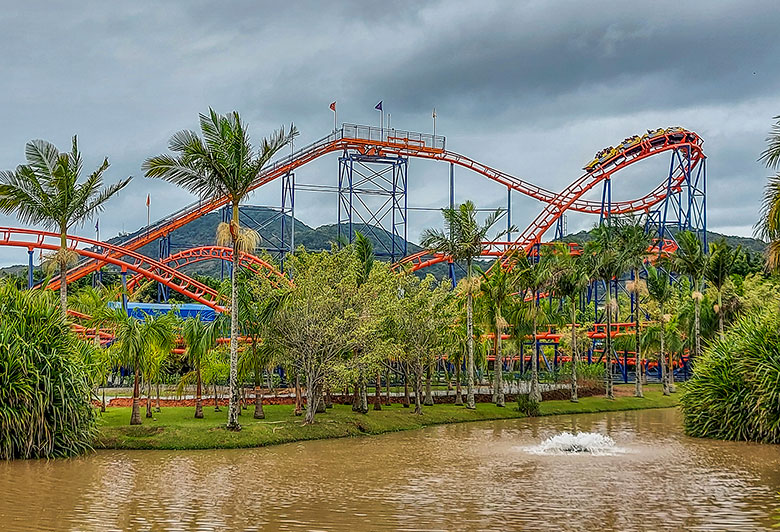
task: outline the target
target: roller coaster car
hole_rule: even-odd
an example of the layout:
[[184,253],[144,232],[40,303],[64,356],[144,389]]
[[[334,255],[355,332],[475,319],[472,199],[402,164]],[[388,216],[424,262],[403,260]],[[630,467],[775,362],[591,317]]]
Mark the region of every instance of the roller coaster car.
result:
[[686,133],[684,129],[680,127],[673,127],[666,130],[666,135],[672,140],[676,142],[682,141],[686,137]]

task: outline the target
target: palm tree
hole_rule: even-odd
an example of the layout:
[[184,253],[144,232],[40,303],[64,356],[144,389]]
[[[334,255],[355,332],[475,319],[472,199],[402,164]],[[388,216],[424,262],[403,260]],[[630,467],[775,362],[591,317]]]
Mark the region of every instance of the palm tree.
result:
[[717,308],[716,312],[718,316],[720,339],[724,339],[724,311],[722,301],[722,295],[723,289],[733,269],[740,252],[739,248],[734,249],[730,247],[723,240],[710,246],[710,255],[707,261],[704,273],[704,278],[717,290]]
[[207,323],[202,321],[197,317],[189,317],[182,322],[181,331],[185,346],[185,356],[194,373],[196,384],[196,405],[194,418],[203,419],[202,392],[202,369],[209,352],[216,346],[218,333],[217,320]]
[[220,115],[210,108],[209,113],[199,115],[202,138],[195,132],[186,130],[176,133],[169,142],[169,150],[180,154],[176,157],[166,154],[149,158],[142,164],[146,177],[160,178],[178,185],[207,200],[228,197],[232,206],[232,218],[229,224],[221,223],[217,230],[217,243],[221,245],[233,244],[233,267],[231,273],[230,403],[227,428],[231,430],[241,430],[238,422],[239,408],[238,362],[238,321],[237,282],[240,253],[254,250],[258,242],[258,234],[249,229],[241,228],[239,222],[239,206],[252,188],[259,173],[275,154],[292,140],[299,133],[292,124],[287,132],[282,127],[268,138],[264,138],[258,151],[253,148],[245,125],[235,111],[226,115]]
[[661,377],[664,395],[669,395],[671,390],[666,369],[665,356],[665,343],[666,317],[664,311],[665,304],[672,298],[673,292],[668,273],[651,265],[647,265],[647,286],[650,297],[659,305],[660,321],[659,331],[660,339],[660,357]]
[[767,148],[763,151],[759,160],[765,163],[768,168],[777,172],[774,176],[770,177],[765,187],[761,213],[759,220],[754,229],[755,235],[769,242],[766,254],[766,264],[768,269],[772,271],[780,271],[780,115],[773,117],[777,121],[772,127],[770,134],[767,138]]
[[643,266],[648,254],[648,248],[652,245],[653,239],[651,235],[646,232],[644,226],[634,220],[630,219],[619,225],[618,233],[618,247],[626,267],[632,270],[633,280],[629,287],[634,296],[635,330],[635,340],[634,344],[635,354],[635,397],[643,397],[642,381],[641,377],[642,363],[640,333],[641,311],[640,307],[642,282],[640,278],[640,270]]
[[130,182],[131,177],[103,188],[103,175],[110,165],[107,158],[85,181],[80,183],[83,161],[74,135],[70,153],[62,153],[51,143],[41,140],[34,140],[27,143],[25,150],[27,164],[21,165],[14,171],[0,171],[0,212],[7,214],[15,213],[23,224],[42,224],[46,229],[56,229],[60,235],[60,249],[51,259],[59,266],[60,278],[60,301],[62,316],[67,314],[67,268],[75,259],[75,254],[67,249],[67,234],[72,227],[81,225],[92,218],[104,208],[104,203]]
[[[94,328],[94,343],[97,348],[101,348],[101,330],[108,324],[113,312],[111,302],[116,301],[119,291],[115,289],[109,289],[102,286],[95,287],[87,286],[77,292],[71,299],[70,305],[77,310],[89,316],[88,325]],[[110,357],[101,357],[100,359],[103,363],[100,384],[102,392],[101,412],[105,412],[106,403],[105,396],[105,390],[107,375],[111,368]]]
[[557,267],[559,274],[555,276],[554,292],[557,296],[568,300],[571,320],[571,344],[570,349],[571,371],[571,395],[570,399],[573,403],[578,401],[577,368],[578,355],[577,344],[577,321],[576,316],[579,297],[590,281],[589,273],[581,256],[572,254],[568,246],[558,246],[556,250]]
[[606,286],[605,299],[606,332],[604,341],[606,369],[606,394],[609,399],[614,399],[614,393],[612,369],[612,338],[611,323],[613,311],[617,311],[617,301],[612,300],[611,287],[613,280],[621,275],[626,269],[625,256],[620,252],[617,227],[607,222],[595,228],[593,238],[586,246],[586,251],[588,259],[591,263],[590,267],[597,278],[603,280]]
[[494,371],[495,375],[494,382],[493,400],[498,407],[505,407],[503,385],[503,366],[501,350],[502,344],[501,336],[507,323],[502,313],[502,307],[512,293],[516,291],[517,277],[511,270],[503,266],[499,258],[487,274],[479,270],[482,277],[480,290],[485,302],[487,318],[494,331],[494,350],[495,356]]
[[134,376],[132,409],[130,425],[141,425],[140,408],[140,383],[141,375],[150,373],[147,369],[151,364],[153,358],[161,353],[169,353],[175,344],[174,319],[172,315],[146,316],[142,321],[129,316],[124,309],[115,308],[111,318],[115,340],[110,349],[114,363],[132,369]]
[[421,243],[423,247],[432,251],[444,253],[456,262],[465,261],[467,275],[464,287],[466,293],[467,307],[467,398],[466,407],[470,409],[476,408],[474,393],[474,352],[473,329],[473,298],[477,290],[475,285],[472,281],[474,260],[482,255],[487,234],[502,214],[500,209],[490,213],[484,223],[480,224],[477,220],[477,210],[473,202],[468,201],[455,208],[447,208],[442,210],[446,228],[444,232],[438,229],[426,229],[422,234]]
[[701,241],[695,233],[688,231],[682,231],[677,236],[678,248],[671,260],[675,271],[692,279],[693,285],[691,297],[694,301],[694,358],[701,354],[701,302],[703,298],[701,291],[701,282],[705,272],[707,260]]
[[554,319],[546,307],[540,304],[540,297],[542,293],[553,287],[560,272],[556,267],[555,255],[539,248],[538,259],[534,264],[525,253],[515,254],[512,258],[513,268],[517,270],[518,282],[520,297],[524,299],[529,298],[530,300],[514,307],[514,315],[510,321],[518,328],[523,323],[530,323],[533,345],[532,366],[532,373],[530,385],[530,394],[531,399],[538,402],[542,400],[541,391],[539,385],[539,374],[538,361],[539,357],[538,326],[540,319],[549,323]]

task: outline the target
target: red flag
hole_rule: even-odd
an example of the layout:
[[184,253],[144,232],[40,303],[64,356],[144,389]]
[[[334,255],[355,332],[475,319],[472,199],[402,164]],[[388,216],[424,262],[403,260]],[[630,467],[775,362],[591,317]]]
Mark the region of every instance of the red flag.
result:
[[336,110],[336,103],[335,101],[331,103],[329,107],[331,110],[335,112]]
[[148,193],[146,201],[146,206],[149,207],[150,205],[150,196]]

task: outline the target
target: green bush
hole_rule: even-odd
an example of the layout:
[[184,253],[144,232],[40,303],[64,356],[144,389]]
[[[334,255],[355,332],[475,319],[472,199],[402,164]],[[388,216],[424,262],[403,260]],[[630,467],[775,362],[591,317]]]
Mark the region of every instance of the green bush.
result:
[[759,311],[743,316],[728,331],[723,341],[717,340],[706,349],[694,367],[693,375],[684,388],[681,398],[685,430],[689,435],[731,440],[746,440],[770,443],[780,443],[780,316],[770,311]]
[[20,291],[10,283],[0,283],[0,396],[0,459],[55,457],[74,455],[89,450],[95,428],[95,418],[90,402],[90,385],[86,370],[80,357],[90,346],[76,338],[60,315],[59,307],[50,294],[37,291]]
[[530,417],[534,417],[539,415],[539,403],[531,398],[529,394],[519,394],[517,397],[518,407],[518,411]]

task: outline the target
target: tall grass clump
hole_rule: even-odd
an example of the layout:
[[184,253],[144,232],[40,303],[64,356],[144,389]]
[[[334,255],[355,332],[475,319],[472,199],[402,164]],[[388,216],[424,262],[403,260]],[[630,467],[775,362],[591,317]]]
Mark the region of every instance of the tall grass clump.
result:
[[72,333],[62,317],[55,300],[49,294],[36,291],[20,291],[10,283],[0,282],[0,459],[59,457],[73,455],[88,451],[94,434],[95,418],[90,402],[90,384],[81,356],[87,346]]
[[685,429],[688,435],[721,439],[770,443],[780,443],[780,315],[765,310],[748,314],[739,319],[729,330],[723,339],[719,339],[706,349],[695,365],[693,377],[686,385],[681,398]]

